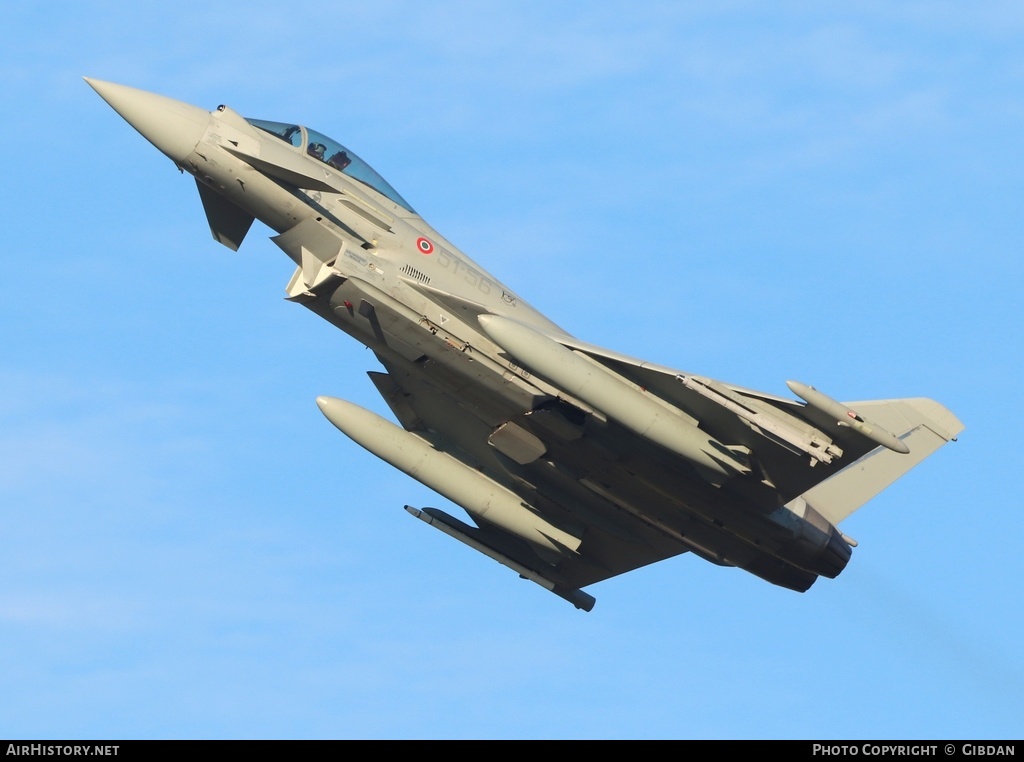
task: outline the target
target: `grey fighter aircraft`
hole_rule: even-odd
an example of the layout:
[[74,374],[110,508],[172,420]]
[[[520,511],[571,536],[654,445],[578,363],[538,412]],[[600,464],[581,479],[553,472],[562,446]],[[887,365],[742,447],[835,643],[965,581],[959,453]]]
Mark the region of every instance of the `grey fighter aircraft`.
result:
[[596,600],[580,588],[687,551],[720,566],[738,567],[774,584],[803,593],[820,576],[835,578],[846,566],[856,543],[837,528],[839,522],[963,430],[958,418],[934,400],[915,398],[842,403],[803,383],[787,382],[800,402],[631,358],[581,341],[563,331],[433,229],[391,185],[345,145],[299,124],[245,118],[224,105],[210,111],[150,92],[87,78],[88,84],[133,127],[195,180],[214,239],[236,251],[256,218],[277,233],[271,239],[297,264],[286,295],[370,348],[384,369],[368,373],[399,425],[344,400],[323,396],[316,402],[329,421],[363,447],[462,508],[472,524],[436,508],[405,507],[409,513],[588,612]]

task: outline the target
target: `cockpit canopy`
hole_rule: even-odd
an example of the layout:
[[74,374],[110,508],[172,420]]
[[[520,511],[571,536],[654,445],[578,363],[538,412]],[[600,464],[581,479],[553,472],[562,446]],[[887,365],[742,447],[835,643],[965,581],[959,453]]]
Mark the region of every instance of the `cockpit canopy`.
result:
[[415,214],[411,207],[386,180],[355,154],[337,142],[317,131],[290,124],[246,118],[250,124],[282,140],[299,149],[304,149],[307,154],[327,164],[370,187],[408,211]]

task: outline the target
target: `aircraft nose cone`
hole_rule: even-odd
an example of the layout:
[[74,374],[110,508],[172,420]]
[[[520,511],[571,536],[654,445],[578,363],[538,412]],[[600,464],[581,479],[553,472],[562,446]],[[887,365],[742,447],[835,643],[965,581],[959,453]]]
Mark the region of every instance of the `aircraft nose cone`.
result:
[[211,117],[206,110],[183,102],[142,90],[122,85],[89,78],[85,78],[86,82],[119,114],[141,134],[162,152],[176,162],[181,163],[191,153],[207,130]]

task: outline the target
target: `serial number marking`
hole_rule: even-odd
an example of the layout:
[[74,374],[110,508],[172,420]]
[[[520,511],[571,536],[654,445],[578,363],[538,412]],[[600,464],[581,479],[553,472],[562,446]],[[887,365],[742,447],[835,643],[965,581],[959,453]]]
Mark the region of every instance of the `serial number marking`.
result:
[[442,267],[451,271],[456,276],[465,273],[464,282],[476,288],[483,294],[490,294],[493,284],[480,272],[467,264],[459,258],[440,248],[438,252],[438,264]]

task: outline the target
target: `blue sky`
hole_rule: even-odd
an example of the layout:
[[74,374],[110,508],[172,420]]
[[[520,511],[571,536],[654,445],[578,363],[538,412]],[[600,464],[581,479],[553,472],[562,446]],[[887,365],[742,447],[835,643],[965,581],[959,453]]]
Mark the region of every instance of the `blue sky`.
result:
[[[1024,9],[1017,3],[532,3],[336,3],[329,6],[178,1],[174,4],[74,3],[12,5],[0,30],[0,83],[5,109],[0,395],[0,736],[54,738],[1020,738],[1024,722],[1023,510],[1018,474],[1024,274]],[[342,437],[316,410],[315,396],[329,393],[386,412],[364,372],[377,368],[370,352],[282,296],[292,267],[257,223],[238,254],[212,241],[193,185],[82,83],[82,75],[121,82],[213,109],[222,102],[251,117],[306,123],[355,149],[445,236],[578,338],[673,367],[788,396],[785,379],[799,379],[844,400],[928,395],[964,420],[965,433],[842,524],[860,543],[846,572],[799,595],[686,555],[589,588],[599,602],[587,615],[406,515],[403,504],[451,506]]]

